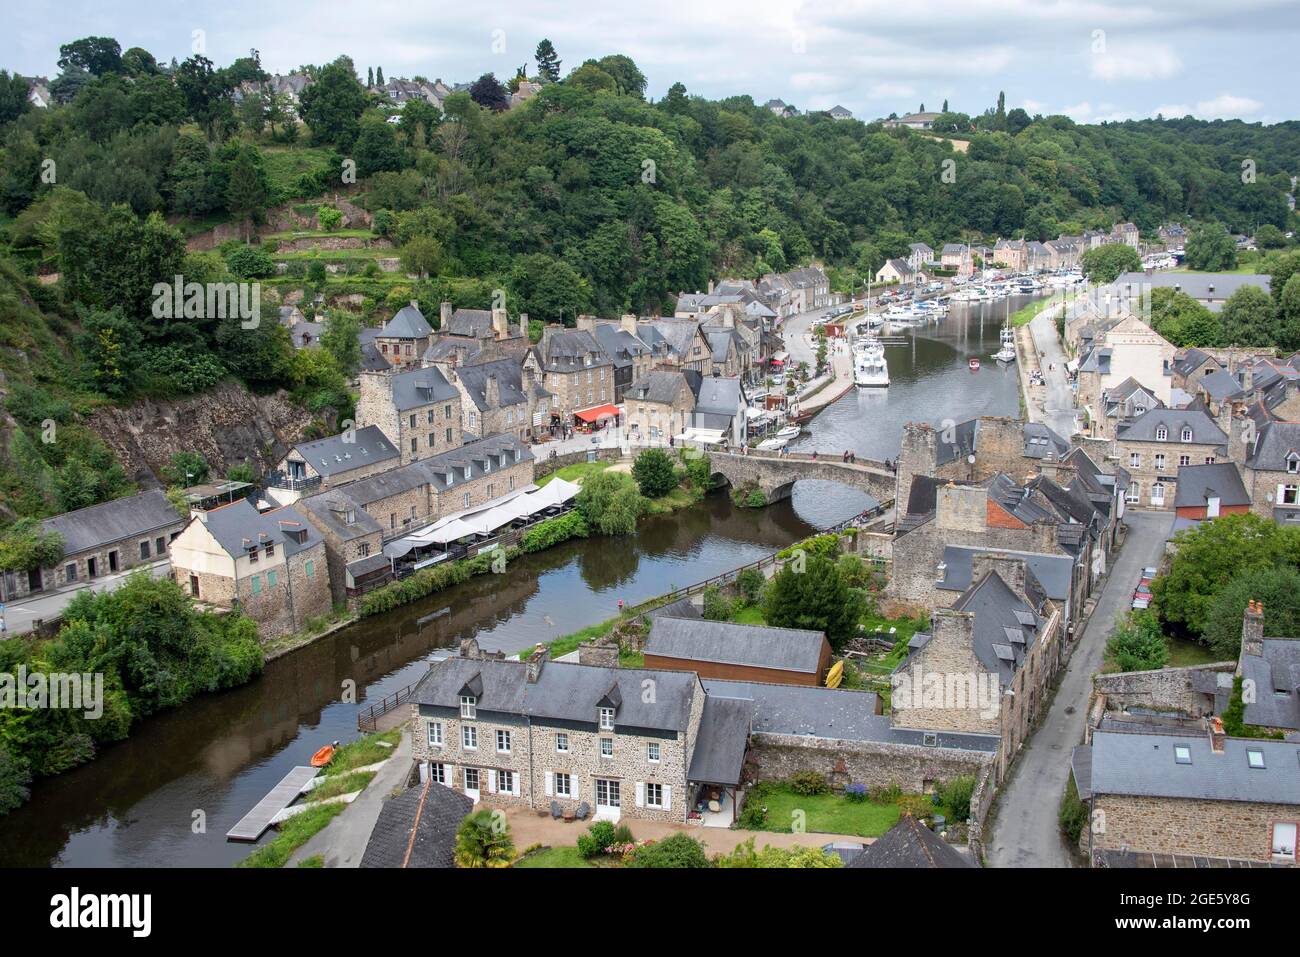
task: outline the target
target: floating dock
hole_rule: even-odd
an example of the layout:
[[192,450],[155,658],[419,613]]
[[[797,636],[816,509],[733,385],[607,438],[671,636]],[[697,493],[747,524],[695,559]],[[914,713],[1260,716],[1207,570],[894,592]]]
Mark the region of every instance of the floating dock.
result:
[[308,766],[297,766],[292,769],[257,805],[226,833],[227,840],[252,842],[258,840],[278,815],[302,793],[310,781],[319,773],[319,769]]

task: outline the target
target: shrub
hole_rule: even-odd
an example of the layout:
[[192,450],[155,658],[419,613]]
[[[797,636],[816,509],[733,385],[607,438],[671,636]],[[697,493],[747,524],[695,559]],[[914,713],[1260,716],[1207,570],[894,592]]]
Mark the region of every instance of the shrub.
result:
[[628,862],[628,866],[638,868],[706,868],[710,866],[708,858],[700,842],[687,834],[675,834],[669,838],[638,848]]
[[632,469],[632,474],[638,485],[642,494],[649,498],[658,498],[668,493],[678,485],[678,479],[675,467],[669,454],[661,449],[651,448],[643,451],[638,455]]
[[530,553],[545,549],[573,538],[586,538],[590,532],[581,511],[574,510],[562,515],[539,523],[526,531],[519,542],[523,552]]
[[1168,659],[1168,648],[1154,615],[1145,611],[1135,611],[1119,621],[1105,648],[1121,671],[1138,671],[1157,670],[1164,667]]
[[735,582],[737,590],[744,601],[751,605],[757,603],[761,596],[766,581],[761,571],[755,568],[746,568],[738,574]]
[[732,617],[733,609],[732,602],[724,596],[717,585],[706,587],[703,596],[703,605],[702,614],[705,619],[719,621],[726,621]]
[[584,833],[577,838],[576,845],[579,854],[584,858],[589,859],[594,857],[601,853],[601,849],[594,838],[588,833]]
[[797,563],[786,564],[765,589],[764,618],[770,626],[824,631],[833,649],[838,651],[857,634],[864,607],[861,593],[849,588],[836,565],[828,558],[815,555],[807,559],[802,571]]
[[868,791],[865,784],[855,783],[846,786],[844,794],[845,799],[853,803],[864,803],[868,801]]
[[616,827],[611,821],[595,821],[588,829],[588,833],[592,838],[598,850],[602,852],[608,849],[615,841]]
[[1088,806],[1080,799],[1072,774],[1067,780],[1066,789],[1060,802],[1058,813],[1058,821],[1061,830],[1072,847],[1077,847],[1080,837],[1088,819]]
[[975,789],[976,781],[974,776],[965,775],[956,777],[949,781],[939,783],[936,788],[936,793],[951,815],[957,821],[966,821],[970,816],[970,803]]
[[606,471],[592,473],[585,477],[576,501],[589,526],[607,535],[629,534],[635,530],[638,519],[645,511],[646,503],[635,480],[628,474]]
[[338,229],[342,222],[343,216],[342,211],[330,206],[321,206],[317,211],[317,220],[321,228],[327,231],[334,231]]
[[868,790],[869,796],[873,802],[885,804],[892,803],[896,803],[903,794],[901,787],[895,782],[891,782],[890,784]]
[[485,809],[465,818],[457,830],[454,857],[457,866],[463,868],[508,868],[516,855],[507,820],[498,812]]
[[897,798],[896,802],[901,814],[908,815],[920,820],[930,817],[933,813],[933,803],[926,795],[904,794]]
[[797,551],[802,551],[806,557],[819,556],[832,557],[839,554],[840,546],[840,538],[838,534],[828,533],[809,538],[779,552],[777,556],[778,560],[787,560],[795,555]]
[[761,508],[767,505],[768,503],[766,494],[760,489],[752,489],[745,498],[745,506],[751,508]]
[[825,775],[817,772],[806,771],[797,773],[788,780],[788,786],[794,793],[804,796],[810,796],[824,794],[830,792],[830,787]]
[[266,251],[259,247],[241,245],[231,250],[225,257],[228,267],[234,275],[242,279],[264,278],[275,274],[275,264]]

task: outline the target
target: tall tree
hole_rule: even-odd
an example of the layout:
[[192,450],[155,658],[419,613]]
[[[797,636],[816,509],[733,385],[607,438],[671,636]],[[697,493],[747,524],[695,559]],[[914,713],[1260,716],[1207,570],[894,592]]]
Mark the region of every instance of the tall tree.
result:
[[561,74],[561,61],[552,43],[549,39],[544,38],[538,43],[535,54],[535,59],[538,66],[539,75],[547,82],[555,83],[559,81]]
[[250,234],[252,223],[261,221],[270,197],[270,193],[266,176],[262,168],[260,152],[255,146],[247,145],[240,148],[231,165],[226,197],[227,207],[231,214],[239,220],[245,231],[246,242]]
[[1200,271],[1223,271],[1231,269],[1235,266],[1236,258],[1235,244],[1225,228],[1221,224],[1213,223],[1197,227],[1187,239],[1184,246],[1184,256],[1186,265],[1192,269]]
[[481,75],[471,86],[468,93],[474,102],[481,106],[498,112],[507,109],[509,101],[504,87],[491,72]]
[[[367,105],[366,93],[354,74],[351,62],[345,58],[340,58],[321,69],[317,81],[302,92],[300,99],[302,116],[311,129],[315,142],[332,144],[341,149],[351,150],[360,129],[360,118]],[[377,75],[377,82],[382,82]]]
[[7,70],[0,70],[0,125],[13,121],[32,107],[28,97],[28,82],[16,73],[11,75]]
[[120,44],[113,38],[91,36],[62,45],[57,63],[61,70],[81,70],[97,76],[109,73],[122,71],[122,58]]

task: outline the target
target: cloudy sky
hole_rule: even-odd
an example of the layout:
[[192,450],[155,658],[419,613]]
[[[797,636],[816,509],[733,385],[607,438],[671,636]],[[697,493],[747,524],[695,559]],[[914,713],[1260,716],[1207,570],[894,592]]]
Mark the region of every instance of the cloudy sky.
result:
[[382,66],[387,78],[418,74],[451,82],[470,80],[489,70],[504,80],[531,58],[539,38],[550,37],[568,70],[587,58],[616,52],[631,55],[649,79],[648,95],[659,99],[674,80],[709,98],[748,93],[760,102],[776,96],[802,109],[824,109],[839,103],[866,119],[950,103],[951,109],[980,113],[1005,89],[1008,109],[1021,105],[1032,113],[1066,113],[1082,123],[1165,114],[1271,122],[1293,118],[1294,52],[1300,33],[1300,4],[1292,0],[808,0],[605,0],[601,2],[421,3],[417,0],[134,0],[30,0],[9,10],[0,44],[0,66],[29,75],[55,75],[58,45],[85,35],[113,35],[126,47],[142,45],[162,60],[183,59],[199,45],[220,66],[256,47],[266,68],[276,73],[348,53],[359,67]]

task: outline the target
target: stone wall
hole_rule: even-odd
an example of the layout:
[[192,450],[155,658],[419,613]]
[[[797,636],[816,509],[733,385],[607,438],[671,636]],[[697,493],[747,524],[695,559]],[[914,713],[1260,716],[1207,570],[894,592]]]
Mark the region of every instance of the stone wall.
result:
[[[814,772],[842,780],[847,773],[847,783],[862,783],[869,788],[886,787],[894,783],[907,792],[927,792],[938,782],[964,775],[977,775],[995,758],[992,753],[901,744],[820,738],[759,732],[751,735],[746,767],[753,768],[754,780],[781,780],[801,772]],[[846,770],[837,774],[836,769],[842,766]]]
[[534,453],[538,456],[535,462],[535,478],[540,479],[568,465],[587,462],[590,454],[595,453],[596,461],[618,461],[624,457],[620,448],[604,448],[572,452],[550,457],[546,451],[546,444],[534,446]]
[[1236,669],[1236,661],[1229,661],[1197,666],[1096,675],[1093,679],[1093,694],[1102,700],[1107,710],[1126,710],[1132,708],[1141,708],[1176,712],[1192,717],[1201,717],[1215,713],[1213,695],[1196,690],[1192,685],[1196,675],[1232,672]]
[[1179,798],[1107,795],[1094,796],[1091,830],[1093,850],[1120,849],[1156,853],[1205,855],[1269,862],[1271,857],[1273,822],[1296,821],[1300,814],[1295,805],[1229,801],[1208,801]]

